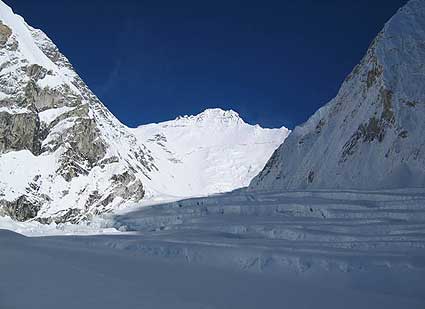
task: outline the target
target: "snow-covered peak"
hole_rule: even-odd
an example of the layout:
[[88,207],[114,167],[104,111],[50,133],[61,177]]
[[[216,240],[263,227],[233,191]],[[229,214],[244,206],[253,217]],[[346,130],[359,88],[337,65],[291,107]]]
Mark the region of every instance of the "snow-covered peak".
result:
[[28,82],[32,74],[37,77],[36,83],[41,87],[47,87],[54,88],[65,85],[75,93],[79,95],[81,94],[77,87],[73,83],[74,79],[78,77],[67,60],[41,30],[35,29],[28,25],[22,17],[14,13],[12,9],[2,1],[0,1],[0,46],[3,50],[0,54],[0,61],[3,65],[1,70],[2,76],[7,76],[8,83],[2,82],[2,87],[0,87],[0,92],[5,99],[9,95],[16,92],[16,88]]
[[218,108],[210,108],[196,115],[189,115],[181,116],[177,117],[174,121],[177,125],[197,125],[195,126],[204,125],[211,125],[216,124],[229,125],[244,124],[244,122],[237,112],[230,110],[225,110]]
[[[5,38],[9,41],[15,40],[15,43],[17,43],[17,48],[22,55],[26,60],[32,64],[37,64],[42,66],[48,69],[54,69],[55,67],[53,63],[46,56],[36,45],[32,36],[30,30],[28,26],[22,17],[14,13],[13,10],[2,1],[0,0],[0,20],[4,26],[6,26],[11,30],[11,34],[9,38]],[[5,27],[3,31],[8,31]]]
[[151,150],[151,154],[157,164],[158,170],[150,175],[152,179],[151,186],[159,192],[174,196],[186,196],[202,195],[228,191],[248,185],[249,181],[259,172],[275,149],[282,143],[289,134],[289,130],[283,127],[279,129],[264,129],[257,125],[253,126],[244,122],[236,112],[217,109],[209,109],[195,116],[178,117],[177,119],[156,124],[150,124],[141,126],[133,130],[140,143],[144,144]]

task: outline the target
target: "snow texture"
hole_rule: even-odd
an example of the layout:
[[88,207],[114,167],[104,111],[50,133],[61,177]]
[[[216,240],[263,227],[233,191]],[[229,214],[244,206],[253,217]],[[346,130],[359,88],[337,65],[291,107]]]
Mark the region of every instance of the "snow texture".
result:
[[[207,198],[197,198],[137,209],[107,218],[111,227],[128,231],[107,235],[28,238],[10,232],[0,231],[0,265],[2,277],[0,281],[0,308],[28,308],[36,304],[43,308],[76,308],[83,307],[98,308],[135,307],[158,308],[324,308],[423,308],[425,301],[425,229],[425,190],[359,191],[312,191],[255,193],[240,190],[235,192]],[[49,226],[41,225],[37,229],[49,230]],[[100,231],[105,233],[105,224]]]

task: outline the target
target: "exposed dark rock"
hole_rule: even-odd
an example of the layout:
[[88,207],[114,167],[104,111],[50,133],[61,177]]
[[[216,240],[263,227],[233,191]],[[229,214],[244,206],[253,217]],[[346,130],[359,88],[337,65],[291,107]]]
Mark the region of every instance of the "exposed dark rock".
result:
[[314,171],[310,171],[310,172],[308,176],[308,182],[311,183],[314,181],[314,175],[315,177]]
[[393,123],[395,118],[394,113],[392,109],[392,98],[393,94],[392,91],[385,89],[381,89],[381,98],[383,107],[383,111],[381,116],[381,120],[388,121],[386,122]]
[[416,106],[418,103],[414,101],[406,101],[405,104],[410,107],[416,107]]
[[65,211],[62,211],[52,215],[51,217],[45,218],[37,218],[36,220],[41,223],[44,224],[50,224],[54,222],[55,224],[68,223],[77,224],[83,220],[83,215],[81,209],[77,209],[73,208]]
[[35,64],[34,64],[27,67],[27,71],[26,72],[29,77],[36,81],[37,81],[44,78],[46,76],[47,72],[47,70],[39,65]]
[[315,130],[316,134],[320,134],[322,130],[322,129],[326,123],[324,119],[321,119],[317,125]]
[[368,72],[367,79],[366,84],[367,82],[367,87],[368,89],[372,87],[380,76],[382,75],[383,71],[383,70],[382,66],[375,64],[373,68]]
[[6,25],[4,25],[0,20],[0,47],[1,47],[5,45],[12,34],[12,30]]
[[27,196],[20,196],[17,200],[13,201],[8,201],[0,200],[0,215],[2,211],[3,213],[9,216],[13,219],[18,221],[23,222],[27,221],[36,217],[41,207],[41,204],[35,201],[31,201]]
[[[73,96],[68,95],[65,88],[62,92],[56,89],[52,89],[46,88],[42,89],[38,87],[34,78],[25,86],[24,91],[25,96],[24,99],[27,105],[33,105],[39,113],[40,112],[48,109],[61,107],[66,106],[76,106],[81,103],[81,100]],[[35,74],[39,76],[44,71],[40,68],[39,71],[33,72]]]
[[370,118],[368,123],[361,124],[358,129],[351,137],[346,143],[343,147],[342,154],[340,162],[344,162],[347,158],[349,156],[353,154],[357,148],[360,141],[370,143],[376,140],[379,142],[383,141],[387,130],[394,123],[395,117],[394,113],[392,109],[392,92],[385,89],[381,89],[380,96],[381,94],[382,111],[380,119],[374,117]]
[[402,138],[407,138],[408,136],[408,131],[404,130],[401,132],[400,132],[398,136]]
[[33,113],[29,113],[11,114],[7,112],[0,112],[0,154],[10,151],[28,150],[37,156],[40,152],[41,144],[39,138],[40,121],[37,114]]

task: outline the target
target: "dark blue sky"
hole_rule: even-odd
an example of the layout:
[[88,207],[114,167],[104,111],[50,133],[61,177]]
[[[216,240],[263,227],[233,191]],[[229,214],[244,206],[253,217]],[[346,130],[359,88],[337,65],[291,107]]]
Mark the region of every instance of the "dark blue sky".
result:
[[384,24],[406,0],[343,0],[241,1],[157,0],[153,1],[135,0],[108,1],[104,0],[4,0],[32,25],[45,31],[71,61],[84,80],[118,118],[129,126],[172,119],[181,114],[195,114],[208,107],[218,107],[237,110],[246,121],[267,127],[292,126],[303,122],[317,109],[334,96],[344,78],[360,60],[374,36],[380,31]]

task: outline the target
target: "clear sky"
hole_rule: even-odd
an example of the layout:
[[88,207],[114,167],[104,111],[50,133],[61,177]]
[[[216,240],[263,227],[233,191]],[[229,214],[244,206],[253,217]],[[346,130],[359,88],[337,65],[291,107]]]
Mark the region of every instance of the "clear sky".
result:
[[265,127],[294,126],[303,122],[317,109],[335,96],[343,79],[361,59],[370,43],[386,22],[406,0],[293,0],[289,1],[213,0],[121,0],[117,1],[99,0],[4,0],[33,26],[46,32],[70,60],[82,78],[120,120],[130,126],[172,119],[179,115],[198,113],[210,106],[236,110],[249,123],[258,123]]

